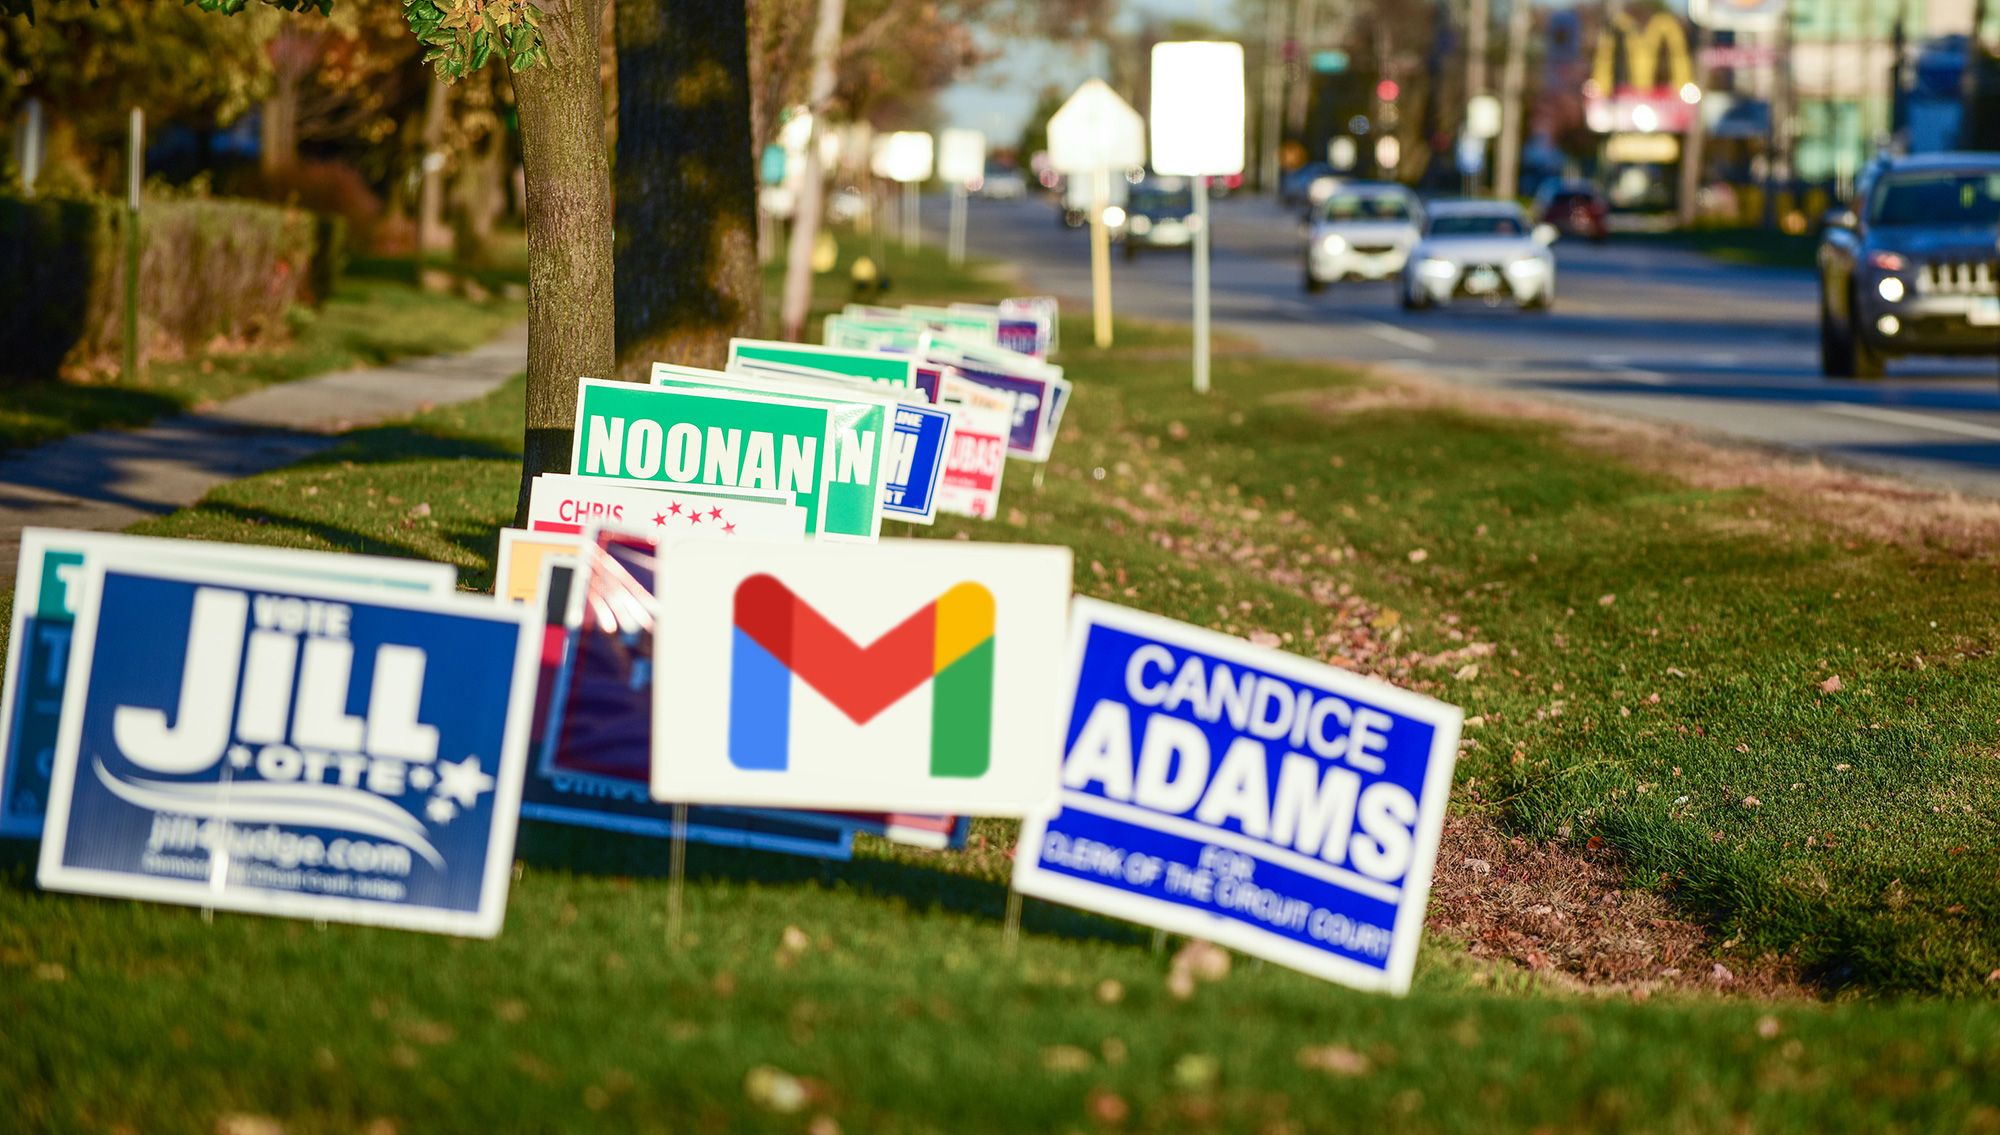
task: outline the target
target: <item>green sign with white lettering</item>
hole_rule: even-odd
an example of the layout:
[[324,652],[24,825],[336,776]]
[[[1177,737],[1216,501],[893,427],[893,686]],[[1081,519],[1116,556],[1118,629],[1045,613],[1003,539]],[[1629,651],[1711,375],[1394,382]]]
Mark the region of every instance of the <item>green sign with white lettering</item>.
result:
[[907,356],[776,341],[735,338],[729,344],[728,369],[753,368],[760,363],[813,369],[865,380],[896,390],[915,389],[915,361]]
[[576,475],[686,485],[794,492],[796,503],[807,510],[807,535],[830,540],[869,541],[879,532],[881,482],[879,445],[852,445],[836,456],[837,411],[826,404],[714,389],[666,387],[581,379],[571,471]]
[[828,408],[830,453],[836,472],[826,486],[827,534],[871,540],[878,538],[885,477],[883,469],[893,422],[887,393],[881,396],[857,387],[854,398],[845,398],[837,388],[809,389],[758,377],[655,363],[650,381],[656,387],[719,391],[733,394],[746,393],[768,400],[791,401]]

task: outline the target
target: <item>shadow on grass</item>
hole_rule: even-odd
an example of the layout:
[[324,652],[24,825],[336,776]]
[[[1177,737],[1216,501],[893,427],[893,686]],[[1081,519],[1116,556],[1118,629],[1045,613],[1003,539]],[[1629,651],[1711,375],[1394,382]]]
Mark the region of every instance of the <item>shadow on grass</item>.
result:
[[[779,887],[815,886],[828,891],[848,891],[870,898],[895,902],[917,911],[941,911],[998,923],[1004,920],[1009,888],[1000,883],[906,861],[858,857],[845,862],[690,843],[687,852],[686,875],[689,883],[730,882]],[[525,820],[521,825],[515,857],[532,867],[589,875],[665,879],[669,873],[670,842],[656,838]],[[1151,933],[1129,924],[1048,903],[1036,903],[1023,910],[1022,927],[1031,932],[1124,945],[1149,943]]]
[[53,379],[0,382],[0,455],[28,448],[83,430],[114,427],[137,427],[180,411],[181,403],[162,394],[109,385],[72,384]]

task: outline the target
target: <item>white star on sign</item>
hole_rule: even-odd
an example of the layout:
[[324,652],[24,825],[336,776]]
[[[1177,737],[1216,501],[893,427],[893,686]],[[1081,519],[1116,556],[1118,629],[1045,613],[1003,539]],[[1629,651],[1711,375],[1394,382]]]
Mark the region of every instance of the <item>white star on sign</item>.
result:
[[439,824],[449,823],[457,815],[457,810],[450,800],[440,797],[430,799],[426,807],[426,815],[433,822]]
[[434,782],[435,776],[427,766],[417,766],[410,769],[407,775],[407,779],[410,785],[420,791],[429,789]]
[[476,757],[469,756],[459,763],[441,762],[437,765],[438,775],[437,794],[439,798],[450,797],[464,807],[472,807],[477,804],[479,796],[494,789],[496,781],[481,770]]

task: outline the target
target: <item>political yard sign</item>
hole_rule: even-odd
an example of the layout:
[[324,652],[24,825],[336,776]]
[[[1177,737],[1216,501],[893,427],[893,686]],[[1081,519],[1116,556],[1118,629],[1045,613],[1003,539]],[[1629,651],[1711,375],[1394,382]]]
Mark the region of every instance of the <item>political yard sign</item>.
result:
[[[953,419],[950,410],[934,406],[915,388],[876,387],[869,381],[850,375],[770,362],[765,368],[718,372],[655,363],[652,385],[672,388],[745,390],[765,396],[831,405],[835,412],[835,461],[841,467],[865,461],[871,453],[881,457],[879,508],[886,517],[927,525],[936,519],[936,489],[943,472],[946,439]],[[913,369],[912,362],[900,361],[905,370]],[[894,362],[891,356],[869,356]]]
[[880,518],[879,457],[857,445],[845,447],[843,462],[836,464],[834,409],[826,405],[723,390],[679,389],[581,379],[571,472],[580,476],[657,482],[662,488],[711,486],[792,493],[796,503],[806,509],[807,535],[831,540],[871,540]]
[[333,580],[412,593],[449,594],[456,588],[455,567],[405,559],[283,549],[252,548],[208,542],[31,528],[23,529],[4,682],[0,687],[0,836],[34,838],[41,835],[62,710],[70,673],[70,651],[77,612],[89,602],[84,586],[87,558],[122,553],[155,564],[253,564],[260,571],[298,580]]
[[909,356],[776,341],[734,338],[729,343],[726,370],[734,372],[765,373],[782,376],[799,367],[884,387],[889,392],[912,393],[916,391],[916,361]]
[[1454,707],[1340,670],[1153,615],[1079,598],[1070,623],[1073,697],[1063,736],[1060,807],[1024,821],[1013,876],[1016,891],[1215,941],[1344,984],[1396,993],[1408,990],[1455,761],[1461,715]]
[[790,493],[749,494],[749,490],[705,490],[664,489],[651,483],[551,474],[536,475],[530,486],[529,527],[536,532],[579,534],[592,525],[611,525],[624,530],[647,533],[655,539],[712,539],[799,543],[805,539],[805,511],[792,503]]
[[825,407],[829,413],[829,452],[835,471],[823,490],[827,503],[827,523],[821,538],[858,530],[867,541],[878,537],[884,497],[883,480],[891,429],[890,412],[895,400],[866,389],[840,384],[830,385],[785,381],[657,363],[651,371],[651,385],[658,388],[712,392],[731,396],[741,395]]
[[656,799],[718,804],[850,810],[1020,815],[1043,807],[1054,796],[1057,684],[1071,566],[1068,548],[886,540],[876,547],[680,545],[663,554],[661,632],[656,642],[656,703],[652,787]]
[[522,608],[461,596],[393,596],[375,588],[303,583],[282,576],[162,567],[122,554],[90,562],[86,585],[96,600],[79,611],[38,877],[47,889],[482,936],[497,935],[504,915],[532,699],[535,661],[529,621]]

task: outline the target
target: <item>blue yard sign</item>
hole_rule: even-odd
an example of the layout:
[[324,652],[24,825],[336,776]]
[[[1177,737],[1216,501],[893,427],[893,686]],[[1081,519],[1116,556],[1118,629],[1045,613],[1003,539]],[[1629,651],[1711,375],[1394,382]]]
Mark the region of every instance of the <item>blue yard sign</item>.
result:
[[890,469],[885,478],[884,515],[920,524],[930,524],[935,520],[940,486],[945,467],[946,445],[953,417],[949,408],[900,402],[894,409]]
[[1073,609],[1071,652],[1074,696],[1065,733],[1061,798],[1056,811],[1023,822],[1013,884],[1021,892],[1212,941],[1355,987],[1401,993],[1409,985],[1455,761],[1461,715],[1458,709],[1373,680],[1160,617],[1080,598]]
[[23,530],[4,680],[0,680],[0,837],[39,838],[69,672],[69,650],[76,610],[86,601],[80,592],[88,556],[121,553],[142,557],[152,564],[254,563],[259,572],[274,572],[291,579],[335,580],[402,591],[449,594],[456,588],[456,569],[449,565],[402,559],[286,549],[256,548],[200,541],[30,528]]
[[510,874],[534,678],[533,638],[523,609],[462,596],[396,596],[377,588],[306,582],[274,573],[151,566],[133,556],[87,562],[87,604],[78,612],[72,649],[77,656],[62,715],[38,877],[45,888],[253,912],[487,936],[500,930]]

